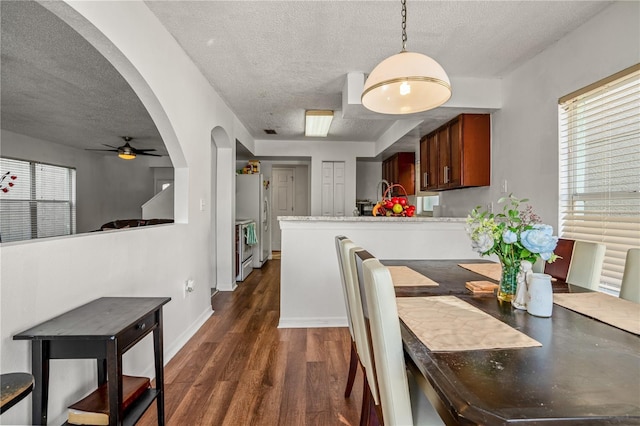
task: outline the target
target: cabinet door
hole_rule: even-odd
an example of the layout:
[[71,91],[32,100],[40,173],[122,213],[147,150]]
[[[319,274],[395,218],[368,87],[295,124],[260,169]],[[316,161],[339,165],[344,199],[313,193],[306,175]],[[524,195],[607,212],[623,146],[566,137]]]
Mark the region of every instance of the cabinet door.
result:
[[459,118],[457,118],[450,122],[448,135],[449,137],[449,146],[450,160],[448,172],[448,179],[447,188],[456,188],[462,186],[462,141],[461,122]]
[[440,176],[439,169],[439,156],[438,147],[439,141],[437,133],[432,133],[427,139],[427,163],[426,190],[434,190],[438,188]]
[[448,188],[450,180],[451,157],[450,150],[449,127],[446,126],[437,132],[438,170],[438,175],[437,188],[439,189]]
[[[397,171],[397,182],[403,186],[407,195],[415,195],[415,152],[402,152],[397,154],[397,159],[396,163]],[[401,190],[397,190],[397,195],[405,195]]]
[[427,190],[428,172],[428,140],[426,136],[421,139],[420,144],[420,159],[419,182],[419,188],[422,192]]

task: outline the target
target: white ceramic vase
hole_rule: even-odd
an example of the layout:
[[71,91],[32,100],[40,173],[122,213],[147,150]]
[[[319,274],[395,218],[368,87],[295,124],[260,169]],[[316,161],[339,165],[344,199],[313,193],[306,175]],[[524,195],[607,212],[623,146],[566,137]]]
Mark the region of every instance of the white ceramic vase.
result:
[[553,295],[550,275],[541,273],[531,273],[531,279],[528,283],[529,298],[527,302],[527,310],[529,314],[541,317],[550,317],[552,313],[553,303]]
[[520,266],[520,271],[517,278],[517,287],[515,296],[512,302],[512,306],[517,309],[527,310],[527,302],[529,297],[528,292],[528,282],[532,273],[532,263],[528,261],[522,260]]

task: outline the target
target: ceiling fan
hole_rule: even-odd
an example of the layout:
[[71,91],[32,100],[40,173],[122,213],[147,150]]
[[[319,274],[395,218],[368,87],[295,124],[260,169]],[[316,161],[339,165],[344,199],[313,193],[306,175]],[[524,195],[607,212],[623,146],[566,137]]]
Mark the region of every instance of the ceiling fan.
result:
[[163,156],[161,154],[157,154],[149,153],[149,151],[156,151],[156,149],[138,149],[132,146],[128,143],[134,138],[127,136],[123,136],[122,138],[125,142],[125,144],[121,146],[117,147],[106,144],[102,144],[113,149],[86,149],[92,151],[102,151],[117,152],[119,157],[126,160],[130,160],[135,159],[137,155],[154,156],[159,157]]

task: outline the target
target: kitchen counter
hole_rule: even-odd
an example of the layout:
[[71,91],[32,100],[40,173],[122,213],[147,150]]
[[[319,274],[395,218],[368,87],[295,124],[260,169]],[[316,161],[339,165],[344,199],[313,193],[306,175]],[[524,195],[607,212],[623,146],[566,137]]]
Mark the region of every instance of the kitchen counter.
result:
[[291,221],[314,222],[393,222],[398,223],[437,222],[446,222],[465,223],[467,218],[459,217],[432,217],[420,216],[408,217],[366,216],[341,216],[337,217],[323,216],[279,216],[278,219],[281,222]]
[[466,218],[436,217],[415,217],[411,218],[395,217],[353,216],[337,217],[308,216],[283,216],[278,218],[282,232],[281,245],[281,291],[279,328],[309,327],[335,327],[348,325],[335,244],[335,236],[344,235],[379,259],[391,260],[450,259],[481,259],[472,249],[470,240],[465,230]]

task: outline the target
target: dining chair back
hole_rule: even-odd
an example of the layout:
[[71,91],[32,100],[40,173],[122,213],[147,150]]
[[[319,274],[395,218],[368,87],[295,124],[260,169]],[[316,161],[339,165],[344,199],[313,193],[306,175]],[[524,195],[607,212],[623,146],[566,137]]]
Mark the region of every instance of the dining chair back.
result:
[[554,252],[559,258],[552,263],[547,263],[543,261],[544,269],[535,272],[543,272],[548,275],[550,275],[554,278],[566,282],[573,253],[575,240],[559,238]]
[[569,284],[575,285],[597,291],[600,284],[600,280],[606,248],[605,244],[576,240],[574,243],[573,251],[566,281]]
[[627,251],[623,275],[620,292],[620,298],[635,302],[640,303],[640,248],[632,248]]
[[349,367],[346,385],[344,395],[347,399],[351,394],[353,385],[359,362],[355,338],[353,323],[353,316],[347,289],[347,281],[349,278],[344,264],[343,255],[343,244],[354,244],[344,236],[340,235],[335,237],[335,242],[341,281],[345,306],[347,313],[348,328],[351,336],[351,343]]
[[369,324],[371,339],[371,344],[384,424],[389,425],[413,425],[411,402],[404,358],[399,319],[395,299],[395,292],[389,270],[376,259],[370,259],[362,263],[364,280],[364,290],[367,306],[365,317]]
[[379,399],[372,364],[372,358],[367,335],[361,296],[356,269],[356,253],[363,251],[363,249],[355,244],[350,240],[346,238],[337,239],[338,247],[342,266],[344,271],[344,279],[346,299],[351,317],[351,323],[353,327],[353,333],[358,362],[362,368],[364,377],[363,384],[363,395],[361,417],[361,424],[364,425],[369,416],[369,411],[372,404],[379,404]]

